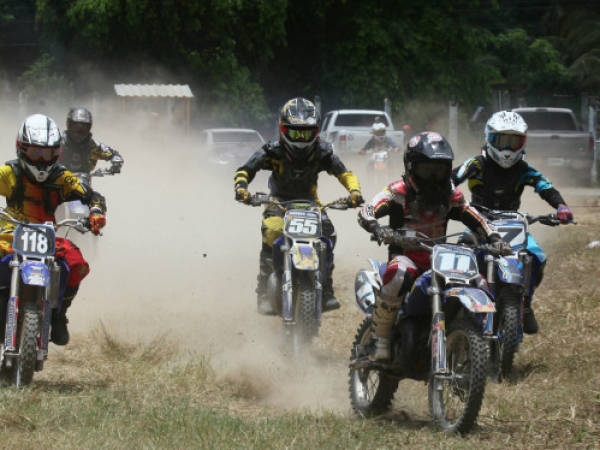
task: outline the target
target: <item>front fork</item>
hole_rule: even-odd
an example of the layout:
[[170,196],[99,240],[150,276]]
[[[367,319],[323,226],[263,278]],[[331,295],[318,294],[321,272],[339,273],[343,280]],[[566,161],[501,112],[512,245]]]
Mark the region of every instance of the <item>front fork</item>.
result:
[[[283,253],[282,295],[282,317],[285,324],[293,325],[295,322],[293,307],[293,292],[292,273],[293,265],[290,253],[291,248],[290,244],[287,240],[285,245],[280,248]],[[319,316],[321,315],[322,301],[322,270],[319,268],[313,272],[315,285],[317,308]],[[322,264],[325,259],[321,256],[324,252],[323,247],[327,245],[319,240],[319,263]]]
[[[9,263],[9,267],[11,271],[11,278],[10,291],[6,314],[6,321],[4,343],[4,348],[5,352],[15,352],[17,345],[18,311],[19,311],[19,263],[17,255],[15,253],[13,258]],[[9,368],[12,363],[12,361],[10,358],[6,361]]]
[[439,287],[439,283],[436,275],[432,274],[431,281],[431,286],[427,289],[432,301],[432,307],[431,344],[431,369],[433,375],[444,375],[448,374],[446,358],[445,315],[441,307],[441,293]]

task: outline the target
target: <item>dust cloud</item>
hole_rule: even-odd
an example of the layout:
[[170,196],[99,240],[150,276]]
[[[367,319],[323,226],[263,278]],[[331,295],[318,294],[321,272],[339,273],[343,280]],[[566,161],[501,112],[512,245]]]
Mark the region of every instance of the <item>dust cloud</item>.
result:
[[[198,124],[189,136],[148,115],[102,104],[94,112],[93,137],[120,151],[126,161],[121,175],[94,179],[94,188],[106,197],[108,206],[107,224],[102,237],[69,235],[81,247],[91,266],[91,274],[82,282],[79,294],[69,312],[70,326],[74,339],[103,323],[109,331],[121,339],[149,341],[163,335],[190,355],[207,354],[219,380],[238,386],[239,395],[269,406],[286,409],[299,408],[333,410],[344,413],[350,411],[347,396],[347,359],[354,333],[363,317],[354,306],[352,289],[355,271],[366,266],[366,257],[385,259],[386,250],[369,241],[369,236],[356,224],[356,211],[332,211],[330,215],[338,233],[334,275],[336,291],[342,303],[342,310],[324,315],[320,338],[302,364],[294,364],[281,350],[282,325],[278,317],[262,317],[256,313],[255,287],[260,245],[261,210],[236,203],[233,198],[233,175],[235,168],[212,165],[194,137]],[[19,124],[28,113],[41,112],[50,114],[63,129],[68,105],[25,112],[19,116],[5,110],[0,121],[2,150],[5,160],[14,158],[14,138]],[[322,174],[320,180],[320,197],[327,202],[346,194],[335,178]],[[362,185],[367,200],[392,179],[401,177],[401,169],[395,174]],[[366,160],[349,158],[346,165],[363,178]],[[267,174],[262,172],[251,185],[251,191],[266,191]],[[156,351],[169,351],[169,345],[162,349],[158,344]],[[453,226],[458,231],[462,224]]]

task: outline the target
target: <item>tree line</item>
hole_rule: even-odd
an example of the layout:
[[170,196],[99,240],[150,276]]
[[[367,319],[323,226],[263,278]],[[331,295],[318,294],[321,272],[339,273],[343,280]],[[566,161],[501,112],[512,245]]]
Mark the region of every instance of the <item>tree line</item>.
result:
[[214,122],[229,125],[253,125],[268,122],[277,106],[292,95],[321,96],[326,107],[381,107],[384,96],[392,99],[397,112],[416,98],[442,102],[455,101],[470,107],[489,100],[494,89],[503,89],[520,98],[536,99],[554,95],[592,94],[600,92],[600,15],[596,1],[574,0],[381,0],[374,2],[359,0],[200,0],[0,0],[0,52],[5,72],[18,79],[19,86],[33,96],[56,92],[76,96],[91,92],[108,92],[114,82],[148,83],[161,82],[190,84],[200,103]]

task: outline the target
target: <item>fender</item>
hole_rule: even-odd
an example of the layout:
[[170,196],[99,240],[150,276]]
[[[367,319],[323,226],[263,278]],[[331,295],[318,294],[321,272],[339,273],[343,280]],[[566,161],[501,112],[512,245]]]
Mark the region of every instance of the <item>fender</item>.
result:
[[499,280],[504,283],[510,284],[523,285],[524,281],[523,272],[523,265],[519,262],[518,257],[509,256],[507,257],[499,257],[497,265],[497,275]]
[[453,297],[459,300],[468,311],[475,313],[487,313],[496,311],[494,304],[488,295],[481,289],[469,287],[461,287],[457,288],[451,288],[443,292],[444,301]]
[[32,285],[46,287],[50,284],[50,272],[44,263],[37,261],[30,261],[26,260],[21,263],[19,267],[23,283],[28,285]]
[[308,271],[314,271],[319,269],[319,258],[317,250],[312,245],[308,244],[295,243],[290,250],[290,254],[293,265],[297,270]]

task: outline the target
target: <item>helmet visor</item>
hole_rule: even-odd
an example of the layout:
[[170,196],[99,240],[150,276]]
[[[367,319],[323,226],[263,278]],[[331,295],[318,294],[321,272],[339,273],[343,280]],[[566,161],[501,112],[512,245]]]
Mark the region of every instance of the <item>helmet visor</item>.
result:
[[39,161],[51,162],[55,160],[59,157],[60,153],[60,147],[41,147],[35,146],[21,145],[20,148],[25,158],[32,162],[41,162]]
[[489,133],[488,137],[488,141],[492,146],[498,150],[506,150],[517,151],[521,150],[524,145],[526,140],[526,136],[522,135],[499,133]]
[[314,140],[319,130],[318,128],[304,128],[298,129],[287,127],[283,125],[279,125],[281,130],[290,141],[295,142],[309,142]]
[[419,178],[423,180],[430,180],[434,182],[440,182],[445,180],[449,178],[450,174],[449,165],[447,161],[423,161],[417,163],[414,170],[415,175]]

